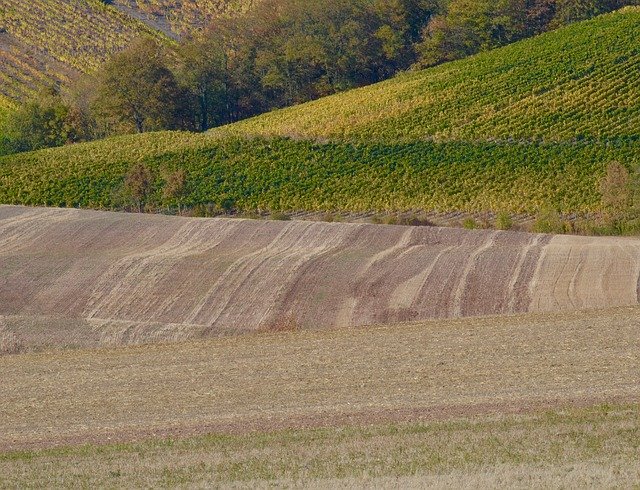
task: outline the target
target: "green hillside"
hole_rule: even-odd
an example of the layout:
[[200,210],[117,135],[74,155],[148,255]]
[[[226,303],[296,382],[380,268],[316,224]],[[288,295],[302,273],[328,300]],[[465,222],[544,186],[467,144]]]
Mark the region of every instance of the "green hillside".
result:
[[385,141],[447,140],[466,141],[490,140],[563,141],[586,139],[636,138],[640,136],[640,8],[629,8],[496,50],[420,72],[406,74],[377,85],[326,98],[304,105],[286,109],[243,122],[225,130],[243,134],[275,135],[317,139],[330,138]]
[[[20,155],[0,159],[0,202],[106,208],[119,206],[117,195],[126,173],[134,164],[144,163],[155,173],[154,190],[147,203],[159,206],[180,203],[189,206],[208,203],[232,203],[240,209],[303,210],[432,210],[501,211],[533,213],[549,204],[566,213],[599,211],[601,198],[598,184],[607,164],[615,160],[629,166],[640,165],[640,8],[614,13],[485,54],[418,73],[408,74],[384,83],[260,117],[204,134],[160,133],[126,137]],[[163,173],[180,168],[186,171],[186,186],[182,198],[163,197]]]

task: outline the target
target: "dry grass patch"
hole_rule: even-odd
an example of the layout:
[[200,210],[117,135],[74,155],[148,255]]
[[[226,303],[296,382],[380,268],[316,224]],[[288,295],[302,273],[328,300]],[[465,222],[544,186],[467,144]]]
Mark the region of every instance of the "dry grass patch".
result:
[[640,400],[637,349],[640,339],[637,308],[554,315],[538,315],[438,321],[390,327],[312,331],[231,337],[187,343],[90,350],[56,351],[0,357],[2,392],[0,427],[0,448],[13,449],[94,442],[128,441],[161,435],[185,437],[212,432],[238,433],[292,428],[447,419],[485,413],[512,413],[576,403],[582,405],[615,400]]
[[444,422],[280,431],[239,435],[210,435],[182,440],[169,439],[108,446],[88,446],[40,451],[0,453],[0,487],[139,487],[230,486],[247,488],[273,486],[334,488],[401,487],[563,487],[589,486],[632,487],[640,478],[640,412],[637,405],[601,405],[593,408],[557,410],[526,416],[485,417]]

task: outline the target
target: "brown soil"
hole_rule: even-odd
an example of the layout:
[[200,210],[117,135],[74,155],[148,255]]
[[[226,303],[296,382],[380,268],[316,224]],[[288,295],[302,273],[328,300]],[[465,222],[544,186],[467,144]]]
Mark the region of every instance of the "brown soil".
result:
[[26,349],[52,345],[97,346],[180,340],[259,330],[288,318],[303,328],[385,324],[441,318],[536,312],[546,312],[637,305],[640,270],[640,240],[625,238],[599,238],[437,228],[310,222],[288,222],[187,218],[0,206],[0,316]]
[[640,403],[640,367],[637,356],[640,341],[640,312],[637,307],[589,312],[435,321],[423,324],[272,334],[258,334],[187,343],[90,350],[56,351],[0,357],[3,399],[0,408],[0,449],[7,450],[95,442],[100,443],[162,437],[180,437],[213,432],[247,432],[288,428],[375,424],[391,421],[409,422],[489,414],[520,413],[552,408],[608,402]]

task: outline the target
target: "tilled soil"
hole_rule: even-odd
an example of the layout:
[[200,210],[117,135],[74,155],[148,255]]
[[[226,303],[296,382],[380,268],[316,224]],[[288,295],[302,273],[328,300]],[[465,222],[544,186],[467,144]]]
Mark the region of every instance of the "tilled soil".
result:
[[420,324],[277,334],[257,334],[193,342],[107,349],[54,351],[0,357],[2,400],[0,404],[0,449],[5,450],[93,442],[102,443],[168,436],[179,437],[212,432],[265,431],[284,428],[334,426],[465,417],[490,413],[518,413],[541,409],[606,402],[640,402],[640,310],[634,307],[610,310],[433,321]]
[[[197,219],[70,210],[0,206],[0,322],[26,349],[50,346],[101,346],[180,340],[275,328],[282,324],[306,328],[384,324],[432,319],[532,312],[546,312],[637,305],[640,270],[640,239],[537,235],[509,232],[336,223],[256,221],[236,219]],[[63,330],[47,327],[64,324]]]

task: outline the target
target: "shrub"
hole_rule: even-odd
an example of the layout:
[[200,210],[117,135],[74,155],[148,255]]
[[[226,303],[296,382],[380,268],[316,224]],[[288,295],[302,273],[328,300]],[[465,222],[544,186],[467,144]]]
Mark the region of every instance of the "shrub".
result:
[[500,230],[510,230],[513,226],[513,221],[511,217],[508,213],[504,212],[500,212],[497,216],[495,222],[495,227]]
[[474,218],[470,217],[469,217],[464,220],[462,224],[463,228],[471,230],[476,229],[478,228],[478,224]]
[[538,214],[533,226],[533,231],[537,233],[563,233],[565,230],[559,212],[552,208],[543,208]]
[[289,221],[291,220],[290,216],[282,212],[275,212],[271,213],[270,218],[271,220],[280,221]]

